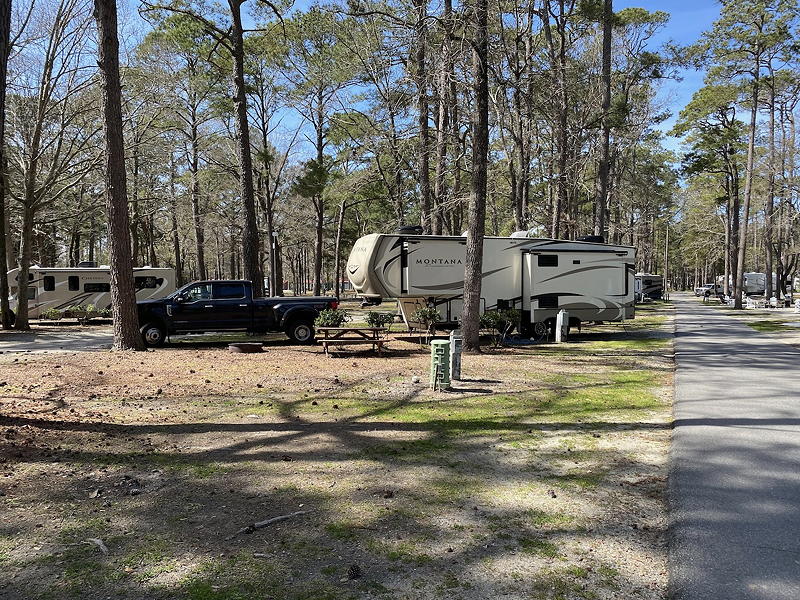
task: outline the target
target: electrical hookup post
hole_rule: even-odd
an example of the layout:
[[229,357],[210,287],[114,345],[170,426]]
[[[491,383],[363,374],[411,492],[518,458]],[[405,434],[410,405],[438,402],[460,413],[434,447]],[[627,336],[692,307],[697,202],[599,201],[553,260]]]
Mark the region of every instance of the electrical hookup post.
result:
[[568,337],[569,315],[567,311],[562,309],[558,312],[556,320],[555,337],[555,343],[561,343],[566,342]]
[[451,380],[450,377],[450,341],[440,339],[431,341],[431,350],[430,385],[431,389],[436,390],[444,390],[449,388]]

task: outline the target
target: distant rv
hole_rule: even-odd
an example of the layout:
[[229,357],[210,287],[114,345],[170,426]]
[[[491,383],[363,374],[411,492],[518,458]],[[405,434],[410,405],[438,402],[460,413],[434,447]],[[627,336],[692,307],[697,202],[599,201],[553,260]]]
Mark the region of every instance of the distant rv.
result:
[[[29,271],[28,296],[29,318],[38,318],[46,311],[52,309],[63,310],[69,307],[93,305],[97,309],[109,308],[111,302],[110,285],[110,266],[67,268],[55,268],[32,266]],[[175,273],[173,268],[134,267],[134,281],[137,300],[164,298],[175,290]],[[10,306],[12,313],[16,313],[18,302],[17,298],[19,269],[14,269],[8,272],[10,291]]]
[[[559,309],[568,310],[572,326],[584,321],[619,321],[634,318],[634,248],[580,240],[573,241],[531,238],[515,234],[510,237],[484,237],[481,312],[498,309],[519,309],[521,313],[520,331],[525,335],[540,337],[553,328]],[[373,305],[387,298],[397,298],[405,323],[411,328],[420,329],[422,324],[414,320],[414,311],[427,306],[435,306],[443,322],[453,324],[460,320],[463,308],[466,238],[459,236],[436,236],[400,233],[369,234],[356,241],[347,263],[347,274],[357,294]]]
[[661,275],[657,275],[646,273],[637,273],[635,276],[635,291],[637,300],[646,297],[655,300],[662,299],[664,290],[664,279]]

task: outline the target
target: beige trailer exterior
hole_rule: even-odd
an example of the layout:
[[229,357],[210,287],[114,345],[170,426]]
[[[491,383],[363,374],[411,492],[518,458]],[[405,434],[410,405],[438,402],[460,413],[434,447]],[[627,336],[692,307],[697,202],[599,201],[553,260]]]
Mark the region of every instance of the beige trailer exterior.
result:
[[[486,237],[484,243],[481,311],[514,308],[522,311],[521,331],[531,332],[553,322],[560,309],[569,311],[571,321],[619,321],[634,318],[634,248],[591,242],[510,237]],[[420,327],[409,318],[416,308],[428,305],[436,306],[443,321],[458,322],[463,308],[463,290],[466,238],[399,234],[370,234],[359,239],[351,252],[347,268],[348,275],[358,295],[372,302],[393,298],[398,300],[406,324],[413,328]]]
[[[111,302],[110,285],[110,268],[106,266],[95,267],[55,268],[32,266],[29,272],[28,295],[29,318],[39,318],[41,314],[50,309],[64,310],[68,307],[93,305],[98,309],[108,308]],[[134,269],[134,281],[137,300],[162,298],[175,291],[175,270],[170,268],[138,267]],[[17,279],[19,269],[12,269],[8,274],[10,289],[10,309],[16,313],[18,284]]]

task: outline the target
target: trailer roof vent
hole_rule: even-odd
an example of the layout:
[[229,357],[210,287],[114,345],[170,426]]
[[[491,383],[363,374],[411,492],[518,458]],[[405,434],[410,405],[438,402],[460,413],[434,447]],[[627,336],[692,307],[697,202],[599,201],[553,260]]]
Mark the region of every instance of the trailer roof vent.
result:
[[79,262],[77,266],[79,268],[95,268],[97,267],[97,263],[93,261],[82,261],[84,262]]
[[588,235],[584,236],[581,236],[576,239],[576,241],[596,243],[605,243],[605,237],[598,235]]
[[424,231],[422,226],[418,225],[401,225],[396,228],[395,233],[404,234],[421,235]]

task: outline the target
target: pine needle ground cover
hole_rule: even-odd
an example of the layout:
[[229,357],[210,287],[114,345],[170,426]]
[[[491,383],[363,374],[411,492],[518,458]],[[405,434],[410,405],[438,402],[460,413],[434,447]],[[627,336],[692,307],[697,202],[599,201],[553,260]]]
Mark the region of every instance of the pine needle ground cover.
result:
[[[0,595],[4,598],[184,598],[196,600],[391,598],[508,598],[545,599],[664,598],[666,586],[664,498],[673,373],[670,305],[647,306],[631,324],[585,328],[570,344],[494,350],[464,359],[464,379],[447,392],[430,392],[425,386],[429,357],[416,342],[392,340],[392,355],[381,358],[363,353],[327,359],[318,348],[270,344],[265,354],[228,354],[223,346],[183,346],[145,353],[95,352],[0,356]],[[246,526],[278,516],[288,517],[260,528]]]

